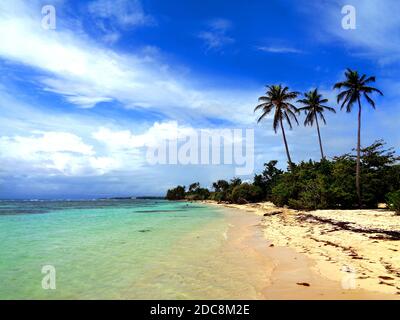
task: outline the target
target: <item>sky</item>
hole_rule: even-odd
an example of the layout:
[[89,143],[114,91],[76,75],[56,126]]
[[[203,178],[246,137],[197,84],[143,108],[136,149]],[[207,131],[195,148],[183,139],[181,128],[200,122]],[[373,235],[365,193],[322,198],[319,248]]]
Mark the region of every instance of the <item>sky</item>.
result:
[[[0,9],[0,199],[76,199],[118,196],[164,195],[166,189],[178,184],[187,185],[195,180],[208,187],[218,179],[231,179],[235,174],[235,165],[151,164],[146,160],[146,148],[157,145],[176,128],[180,138],[202,129],[255,129],[255,172],[241,177],[245,182],[261,171],[265,162],[275,159],[281,168],[286,168],[286,156],[280,133],[274,133],[270,116],[258,123],[254,111],[258,97],[264,94],[266,85],[282,84],[303,93],[317,87],[338,113],[326,115],[327,123],[321,130],[325,152],[328,157],[349,152],[356,144],[357,112],[348,114],[338,109],[332,84],[343,79],[345,68],[351,68],[377,78],[376,86],[385,93],[383,97],[376,97],[376,110],[365,104],[362,121],[362,144],[366,146],[377,139],[384,139],[389,147],[400,148],[400,135],[398,125],[400,117],[400,18],[400,2],[396,0],[322,0],[318,1],[296,0],[209,1],[205,0],[84,0],[1,0]],[[293,161],[318,160],[320,156],[316,128],[303,126],[304,116],[299,116],[300,125],[286,132]],[[355,7],[355,29],[343,29],[342,20],[347,14],[341,10],[346,4]],[[55,7],[55,28],[44,27],[49,11],[41,9],[47,5]]]

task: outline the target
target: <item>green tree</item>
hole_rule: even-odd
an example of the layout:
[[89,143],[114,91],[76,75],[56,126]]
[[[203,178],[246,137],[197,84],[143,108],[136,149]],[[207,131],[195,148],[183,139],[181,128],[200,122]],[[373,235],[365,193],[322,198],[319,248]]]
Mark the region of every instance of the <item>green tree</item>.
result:
[[336,113],[335,109],[325,105],[328,101],[328,99],[323,99],[321,94],[319,94],[317,89],[304,94],[305,98],[297,101],[305,106],[300,108],[299,107],[299,111],[305,111],[306,117],[304,123],[305,126],[309,125],[313,127],[314,121],[316,125],[319,141],[321,155],[321,159],[325,158],[322,144],[319,124],[318,117],[322,120],[325,125],[326,121],[324,115],[323,116],[324,111],[328,111]]
[[287,141],[283,124],[283,120],[286,120],[287,124],[288,124],[290,129],[292,129],[292,125],[291,120],[294,120],[298,125],[298,121],[296,117],[296,113],[298,113],[298,109],[290,102],[300,94],[297,92],[291,92],[288,87],[282,87],[282,85],[267,86],[266,96],[262,96],[258,99],[261,103],[255,107],[254,112],[262,109],[262,113],[257,122],[259,122],[274,110],[273,127],[276,134],[279,127],[281,127],[283,139],[290,169],[294,167],[291,159]]
[[262,197],[263,193],[260,187],[252,185],[253,184],[244,183],[239,185],[238,185],[233,188],[231,198],[232,202],[241,204],[251,202],[256,202],[262,200]]
[[169,200],[181,200],[185,198],[185,186],[177,186],[176,188],[170,189],[167,192],[166,198]]
[[201,183],[198,182],[190,184],[188,191],[190,193],[195,192],[200,188],[200,184]]
[[263,196],[264,200],[265,198],[269,199],[270,198],[272,189],[276,184],[279,179],[279,178],[283,173],[284,172],[276,167],[277,163],[277,161],[276,160],[272,160],[267,163],[264,164],[264,169],[262,173],[261,174],[257,174],[254,176],[253,185],[260,187],[263,192]]
[[223,192],[227,191],[229,187],[229,183],[225,180],[218,180],[218,181],[213,183],[213,185],[212,185],[216,193],[217,192]]
[[359,207],[363,206],[362,205],[361,188],[360,184],[361,156],[361,113],[362,109],[361,100],[362,96],[375,110],[375,103],[369,95],[370,94],[375,92],[384,95],[381,91],[376,88],[368,85],[376,80],[374,76],[367,77],[365,74],[361,76],[358,72],[348,69],[345,73],[345,80],[334,85],[334,89],[343,89],[337,96],[337,102],[341,104],[341,109],[346,108],[346,112],[351,113],[354,103],[358,103],[358,122],[357,141],[356,180],[356,188]]

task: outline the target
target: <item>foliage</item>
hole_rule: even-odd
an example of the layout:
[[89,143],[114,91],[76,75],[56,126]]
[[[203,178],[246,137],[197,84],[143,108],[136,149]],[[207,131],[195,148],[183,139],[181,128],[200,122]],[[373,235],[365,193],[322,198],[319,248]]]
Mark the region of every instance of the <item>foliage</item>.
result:
[[345,81],[339,82],[334,85],[334,89],[338,89],[342,90],[337,96],[337,102],[341,104],[341,109],[346,108],[346,112],[351,112],[354,104],[358,103],[358,121],[357,142],[356,173],[356,189],[358,200],[358,206],[362,207],[361,172],[361,118],[362,106],[361,102],[362,96],[375,110],[375,102],[368,94],[375,93],[383,94],[380,90],[371,86],[371,83],[375,82],[375,77],[373,76],[367,77],[365,74],[361,76],[358,72],[348,69],[345,73]]
[[253,181],[253,185],[258,186],[262,191],[262,200],[270,200],[269,198],[271,194],[272,189],[276,184],[279,178],[284,172],[276,167],[278,161],[273,160],[264,164],[264,169],[262,173],[258,175],[255,175]]
[[261,201],[263,193],[261,188],[257,186],[251,184],[245,183],[238,185],[233,188],[231,197],[232,201],[232,202],[242,204],[242,203],[253,202]]
[[[318,162],[312,160],[295,165],[287,172],[278,169],[276,160],[265,163],[263,172],[254,176],[253,183],[244,183],[238,178],[234,178],[229,181],[219,180],[213,183],[214,192],[202,187],[198,182],[191,184],[187,192],[182,185],[167,191],[167,199],[172,200],[186,199],[191,200],[203,200],[210,199],[220,202],[245,203],[268,200],[279,206],[287,206],[301,210],[306,210],[336,208],[354,208],[358,206],[358,198],[355,186],[356,173],[355,169],[356,163],[356,155],[350,153],[335,157],[331,160],[323,159]],[[364,207],[376,208],[378,204],[387,201],[393,210],[398,210],[398,204],[400,185],[400,166],[398,162],[400,158],[396,156],[393,149],[386,149],[385,144],[381,139],[371,145],[361,149],[362,203]]]
[[398,191],[395,191],[388,193],[386,198],[389,209],[396,211],[397,214],[400,214],[400,190],[396,190]]
[[[354,187],[355,183],[355,171],[356,155],[346,154],[330,161],[324,159],[320,162],[302,162],[291,171],[283,174],[278,183],[272,190],[271,200],[278,206],[288,205],[290,207],[298,209],[354,208],[358,205],[357,193]],[[364,207],[373,208],[377,207],[378,203],[385,201],[385,196],[389,191],[398,189],[400,181],[400,166],[395,164],[399,160],[391,149],[385,150],[383,141],[377,141],[370,146],[361,150],[362,186],[362,203]]]
[[258,123],[268,115],[273,112],[273,128],[276,134],[279,127],[281,128],[289,166],[293,166],[287,142],[283,122],[286,121],[290,129],[292,129],[292,121],[298,122],[296,115],[299,111],[290,101],[294,100],[300,93],[289,91],[289,87],[282,87],[282,85],[267,86],[266,95],[258,98],[260,104],[255,107],[254,112],[261,110],[261,116],[258,117]]
[[185,197],[185,186],[178,186],[175,188],[167,190],[166,199],[171,200],[183,200]]

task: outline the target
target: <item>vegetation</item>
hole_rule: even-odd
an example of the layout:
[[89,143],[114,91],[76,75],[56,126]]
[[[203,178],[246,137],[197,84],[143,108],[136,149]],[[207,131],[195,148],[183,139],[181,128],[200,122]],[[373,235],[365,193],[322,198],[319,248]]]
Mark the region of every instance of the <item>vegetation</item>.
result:
[[[316,89],[304,94],[304,98],[297,101],[303,107],[297,108],[291,102],[298,97],[299,93],[290,91],[288,87],[280,85],[267,86],[266,95],[259,98],[260,104],[255,107],[254,111],[262,110],[258,123],[273,111],[273,128],[276,133],[281,128],[284,143],[289,166],[286,172],[277,168],[277,160],[265,163],[263,173],[255,175],[252,183],[248,182],[243,183],[238,177],[229,181],[219,180],[212,184],[213,191],[200,187],[199,183],[193,183],[185,193],[185,187],[179,186],[168,191],[167,198],[172,200],[183,199],[203,200],[209,199],[221,202],[242,203],[264,201],[271,201],[278,206],[287,206],[292,208],[306,210],[336,208],[354,208],[358,207],[375,208],[381,203],[386,202],[389,208],[398,212],[400,211],[400,158],[396,156],[393,149],[385,149],[385,144],[381,139],[366,148],[361,148],[361,124],[362,98],[375,109],[375,103],[370,96],[371,92],[383,95],[381,91],[369,85],[375,81],[375,77],[360,76],[357,71],[348,69],[345,73],[345,80],[334,85],[334,89],[342,90],[337,96],[337,102],[341,104],[341,109],[345,108],[347,112],[351,112],[354,104],[358,104],[358,118],[357,145],[353,152],[334,157],[330,160],[326,158],[323,148],[320,130],[319,119],[326,125],[324,112],[329,111],[335,113],[335,109],[326,105],[328,101]],[[321,161],[303,161],[297,164],[292,162],[285,133],[284,120],[292,130],[292,120],[298,124],[297,116],[303,110],[306,115],[304,125],[316,125],[321,155]]]
[[322,95],[318,93],[318,89],[314,89],[314,90],[304,94],[305,98],[297,101],[305,106],[303,106],[298,111],[305,111],[306,117],[304,123],[305,126],[309,125],[313,126],[314,122],[315,122],[317,129],[318,136],[321,155],[321,159],[325,158],[322,145],[320,130],[318,119],[318,116],[322,120],[324,124],[326,124],[326,120],[323,114],[326,110],[335,113],[336,113],[335,109],[325,105],[328,101],[328,99],[322,99]]
[[[273,188],[271,197],[273,202],[278,205],[287,205],[292,208],[301,209],[353,208],[359,206],[358,197],[357,193],[354,187],[355,176],[354,167],[357,158],[355,155],[347,154],[342,156],[333,158],[332,162],[324,159],[320,162],[301,162],[293,171],[283,174],[277,185]],[[383,141],[377,141],[372,145],[361,150],[360,160],[361,160],[363,188],[362,206],[370,208],[376,208],[379,203],[385,202],[385,197],[387,193],[398,188],[399,180],[392,177],[400,174],[400,166],[396,165],[397,159],[392,150],[385,150]]]
[[186,192],[185,191],[185,186],[177,186],[176,188],[170,189],[167,191],[166,198],[169,200],[181,200],[185,199]]
[[[217,201],[242,204],[250,202],[271,201],[278,206],[286,206],[296,209],[307,210],[337,208],[346,209],[359,207],[358,197],[355,187],[356,173],[354,169],[358,155],[349,153],[333,158],[332,160],[322,159],[318,161],[303,161],[297,164],[292,164],[292,168],[285,172],[277,168],[277,160],[271,161],[265,164],[263,172],[255,175],[252,183],[247,182],[243,183],[238,177],[229,181],[219,180],[213,183],[213,192],[200,187],[199,183],[193,183],[185,193],[185,187],[180,186],[167,191],[167,199],[174,200],[184,199],[193,200],[204,200],[209,199]],[[392,149],[386,149],[384,141],[380,140],[367,147],[360,150],[360,155],[362,190],[362,206],[366,208],[376,208],[379,203],[387,203],[392,210],[399,210],[400,188],[400,169],[399,158]]]
[[361,150],[361,114],[362,110],[361,99],[363,96],[367,102],[375,109],[375,103],[368,94],[375,92],[384,95],[381,91],[368,85],[370,83],[375,82],[375,76],[367,77],[364,73],[361,77],[358,72],[348,69],[345,73],[346,81],[339,82],[334,85],[334,89],[345,89],[337,95],[337,101],[338,103],[342,102],[341,109],[346,108],[346,112],[350,113],[354,104],[358,102],[358,121],[357,142],[356,177],[356,189],[358,198],[359,208],[362,204],[360,179],[361,162],[360,158]]
[[250,202],[257,202],[262,200],[262,198],[263,192],[261,188],[252,184],[247,183],[243,183],[243,184],[237,186],[233,188],[231,198],[232,202],[242,204]]
[[390,209],[396,211],[397,214],[400,214],[400,190],[398,190],[393,192],[392,192],[387,195],[387,203]]
[[254,111],[261,109],[263,114],[258,118],[258,122],[259,122],[274,110],[273,127],[275,134],[280,126],[281,128],[284,142],[289,165],[292,168],[292,163],[284,129],[283,122],[284,119],[288,124],[290,129],[292,129],[292,125],[291,120],[294,120],[298,125],[298,121],[296,115],[299,111],[290,101],[296,98],[299,94],[298,92],[290,92],[288,87],[284,87],[283,89],[281,85],[273,85],[271,86],[267,86],[268,89],[265,96],[261,96],[259,99],[260,104],[255,107]]

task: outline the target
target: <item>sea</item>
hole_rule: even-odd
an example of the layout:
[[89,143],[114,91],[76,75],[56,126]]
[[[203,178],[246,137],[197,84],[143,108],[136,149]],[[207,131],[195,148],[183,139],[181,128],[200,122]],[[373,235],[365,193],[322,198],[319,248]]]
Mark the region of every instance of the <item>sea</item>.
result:
[[259,292],[259,284],[263,276],[246,253],[247,249],[235,247],[232,243],[235,213],[223,208],[206,204],[160,200],[112,199],[84,201],[0,201],[0,299],[228,299],[257,299]]

